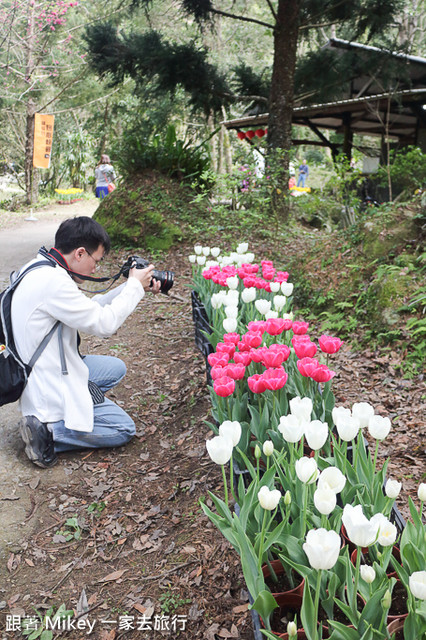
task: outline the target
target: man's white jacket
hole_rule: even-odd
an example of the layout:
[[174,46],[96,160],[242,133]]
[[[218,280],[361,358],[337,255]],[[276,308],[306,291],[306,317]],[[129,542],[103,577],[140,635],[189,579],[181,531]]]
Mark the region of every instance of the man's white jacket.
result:
[[[104,294],[99,294],[91,298],[82,293],[70,276],[62,267],[43,266],[28,273],[14,292],[11,312],[14,337],[18,352],[24,362],[28,362],[44,337],[58,319],[63,325],[63,343],[68,375],[62,375],[57,330],[33,368],[20,401],[23,415],[34,415],[42,422],[56,422],[63,419],[67,428],[79,431],[89,432],[93,430],[93,403],[88,388],[88,369],[77,350],[77,331],[101,337],[108,337],[115,333],[144,296],[144,290],[137,278],[129,278],[127,282]],[[30,264],[43,258],[40,254]]]

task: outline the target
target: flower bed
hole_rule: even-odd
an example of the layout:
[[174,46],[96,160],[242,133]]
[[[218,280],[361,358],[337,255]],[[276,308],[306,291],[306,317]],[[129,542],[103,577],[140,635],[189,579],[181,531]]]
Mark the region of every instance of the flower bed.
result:
[[[422,519],[426,485],[419,486],[420,510],[410,498],[411,519],[406,526],[394,504],[402,485],[386,476],[387,460],[380,470],[377,465],[378,449],[392,427],[388,417],[376,414],[373,406],[361,401],[349,407],[336,407],[331,383],[335,375],[331,363],[342,342],[336,337],[324,335],[312,340],[308,334],[309,325],[301,319],[295,319],[292,310],[293,285],[288,282],[289,275],[266,260],[257,265],[246,244],[242,244],[228,256],[220,256],[220,249],[197,246],[191,260],[197,304],[200,346],[211,369],[212,431],[217,435],[206,442],[210,458],[223,468],[224,500],[209,492],[214,509],[201,504],[204,512],[238,552],[254,610],[265,626],[261,637],[297,637],[297,629],[310,640],[328,637],[337,640],[390,638],[388,613],[395,604],[393,594],[402,591],[406,596],[407,613],[404,625],[404,639],[417,640],[426,634],[426,529]],[[281,629],[272,629],[273,611],[279,606],[264,578],[264,564],[274,578],[271,560],[279,559],[291,582],[295,574],[304,579],[303,600],[294,620],[288,616]],[[357,553],[350,557],[349,546],[341,535],[342,525]],[[362,431],[367,430],[376,444],[370,452]],[[347,623],[340,622],[335,611],[343,613]],[[255,625],[255,638],[259,638],[259,629]],[[400,555],[392,552],[397,543]],[[231,504],[238,504],[238,516]],[[367,549],[370,564],[364,562]]]

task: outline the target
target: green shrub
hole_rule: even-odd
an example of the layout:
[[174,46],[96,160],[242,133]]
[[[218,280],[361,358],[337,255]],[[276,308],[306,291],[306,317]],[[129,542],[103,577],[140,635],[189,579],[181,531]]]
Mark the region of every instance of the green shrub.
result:
[[[419,147],[409,146],[400,151],[391,151],[390,160],[390,176],[394,190],[402,190],[406,189],[413,191],[426,187],[426,154],[421,151]],[[383,186],[387,186],[388,179],[387,166],[381,166],[377,174],[378,182]]]

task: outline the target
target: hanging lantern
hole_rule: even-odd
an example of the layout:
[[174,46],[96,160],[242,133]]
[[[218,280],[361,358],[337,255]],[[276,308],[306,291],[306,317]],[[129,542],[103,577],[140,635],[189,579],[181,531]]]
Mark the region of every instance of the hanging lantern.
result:
[[246,137],[250,140],[255,136],[255,132],[252,130],[250,130],[246,132]]
[[240,140],[244,140],[246,136],[245,132],[239,131],[237,131],[237,136]]
[[255,135],[260,138],[264,136],[265,134],[265,130],[260,128],[255,131]]

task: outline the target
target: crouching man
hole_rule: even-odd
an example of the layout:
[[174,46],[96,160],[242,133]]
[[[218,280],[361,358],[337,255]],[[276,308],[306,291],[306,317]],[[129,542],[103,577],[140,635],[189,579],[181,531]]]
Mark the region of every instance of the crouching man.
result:
[[77,217],[65,221],[59,226],[55,238],[55,247],[48,252],[41,251],[33,261],[49,259],[51,264],[30,271],[21,281],[13,295],[11,314],[15,343],[21,358],[27,363],[43,339],[58,320],[60,324],[33,367],[20,401],[22,417],[20,432],[25,444],[25,453],[34,464],[44,468],[52,467],[57,461],[57,453],[88,448],[114,447],[126,444],[136,432],[134,423],[124,410],[103,395],[119,383],[126,373],[126,366],[119,358],[102,355],[80,355],[78,331],[101,337],[112,336],[134,310],[147,291],[158,293],[161,284],[155,280],[150,288],[154,266],[150,265],[145,269],[131,268],[127,281],[106,293],[88,297],[76,286],[94,273],[98,265],[111,248],[109,236],[100,224],[88,217]]

